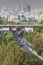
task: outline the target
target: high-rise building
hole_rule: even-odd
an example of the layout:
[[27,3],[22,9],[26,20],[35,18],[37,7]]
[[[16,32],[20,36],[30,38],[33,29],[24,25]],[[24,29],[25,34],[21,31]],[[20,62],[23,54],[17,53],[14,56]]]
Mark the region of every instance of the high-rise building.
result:
[[25,13],[26,9],[26,8],[23,9]]
[[18,4],[18,12],[22,11],[21,10],[21,6],[22,5]]
[[17,11],[20,12],[21,10],[21,0],[17,0]]
[[27,10],[30,11],[31,11],[31,6],[29,5],[27,5]]

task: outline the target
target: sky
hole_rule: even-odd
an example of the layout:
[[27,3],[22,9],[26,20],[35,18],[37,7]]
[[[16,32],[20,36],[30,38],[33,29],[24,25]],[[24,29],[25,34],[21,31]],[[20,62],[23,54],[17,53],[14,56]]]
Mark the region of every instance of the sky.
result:
[[43,10],[43,0],[0,0],[0,9],[3,7],[7,7],[11,9],[13,9],[17,8],[18,4],[19,3],[20,3],[22,7],[27,7],[25,6],[30,5],[32,9],[38,8],[42,8]]

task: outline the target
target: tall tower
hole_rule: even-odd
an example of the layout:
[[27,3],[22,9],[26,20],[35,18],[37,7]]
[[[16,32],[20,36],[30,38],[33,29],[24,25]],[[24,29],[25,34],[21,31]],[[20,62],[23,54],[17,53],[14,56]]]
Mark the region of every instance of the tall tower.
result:
[[21,6],[22,5],[18,4],[18,12],[22,11],[21,10]]
[[17,8],[18,12],[21,11],[21,0],[17,0]]

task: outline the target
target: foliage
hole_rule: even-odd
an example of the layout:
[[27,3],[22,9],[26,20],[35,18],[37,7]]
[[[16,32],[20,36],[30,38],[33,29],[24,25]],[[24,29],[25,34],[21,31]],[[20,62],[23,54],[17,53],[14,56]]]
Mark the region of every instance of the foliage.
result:
[[43,24],[43,20],[41,20],[40,24]]
[[32,48],[36,51],[37,51],[40,56],[42,52],[43,54],[43,28],[41,27],[36,27],[35,26],[34,31],[33,33],[28,33],[30,34],[25,33],[23,34],[24,36],[27,40],[27,41],[32,43]]
[[[0,43],[1,45],[0,45],[0,65],[43,65],[43,61],[41,61],[29,56],[24,50],[22,50],[22,48],[20,48],[20,46],[18,44],[16,44],[16,41],[15,42],[14,36],[12,32],[8,32],[8,34],[7,35],[4,35],[2,34],[0,38],[1,38],[1,42]],[[39,39],[40,36],[38,35],[38,36],[36,36],[34,35],[34,39],[38,37],[39,41],[41,40]],[[7,40],[7,44],[6,44],[5,39]],[[34,40],[32,41],[33,42]],[[2,44],[1,44],[2,41]],[[33,35],[31,34],[31,35]],[[41,34],[40,34],[41,35]],[[39,37],[38,36],[39,36]],[[31,38],[31,37],[30,38]],[[42,37],[43,38],[43,37]]]
[[35,49],[41,56],[41,52],[43,52],[43,41],[42,34],[36,34],[33,38],[32,41],[34,50]]
[[8,32],[6,36],[6,40],[9,42],[12,40],[14,40],[14,36],[12,32]]
[[0,24],[3,24],[4,22],[0,16]]

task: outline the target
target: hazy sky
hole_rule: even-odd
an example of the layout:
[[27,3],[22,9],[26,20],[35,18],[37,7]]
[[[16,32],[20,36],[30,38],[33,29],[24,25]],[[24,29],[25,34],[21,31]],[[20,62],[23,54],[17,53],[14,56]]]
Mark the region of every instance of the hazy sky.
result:
[[6,5],[6,7],[15,9],[16,8],[18,3],[20,2],[23,8],[23,5],[25,8],[27,4],[31,5],[31,8],[43,8],[43,0],[0,0],[0,8],[5,7]]

